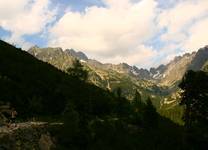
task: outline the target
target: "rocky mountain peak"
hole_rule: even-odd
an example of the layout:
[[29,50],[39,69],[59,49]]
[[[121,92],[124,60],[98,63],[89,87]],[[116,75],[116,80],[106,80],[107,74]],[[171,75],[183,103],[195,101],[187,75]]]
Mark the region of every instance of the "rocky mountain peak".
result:
[[84,61],[88,60],[88,58],[84,53],[79,51],[77,52],[73,49],[66,49],[65,52],[66,53],[80,60],[84,60]]
[[195,52],[195,56],[191,63],[191,64],[188,68],[189,70],[193,70],[196,71],[201,70],[205,63],[207,62],[208,58],[208,46],[203,47],[205,48],[200,48],[196,54]]

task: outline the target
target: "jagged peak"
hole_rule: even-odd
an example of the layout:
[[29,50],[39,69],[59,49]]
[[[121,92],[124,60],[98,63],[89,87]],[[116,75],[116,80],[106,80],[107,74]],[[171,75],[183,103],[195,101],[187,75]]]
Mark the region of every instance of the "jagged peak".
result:
[[42,51],[47,50],[53,51],[58,50],[58,51],[62,51],[64,50],[60,47],[50,47],[40,48],[39,46],[35,45],[33,46],[32,47],[28,49],[28,51],[33,50],[38,50]]
[[73,49],[66,49],[65,52],[66,53],[74,57],[75,57],[80,60],[84,60],[84,61],[88,60],[88,58],[85,53],[84,53],[80,51],[78,51],[78,52]]

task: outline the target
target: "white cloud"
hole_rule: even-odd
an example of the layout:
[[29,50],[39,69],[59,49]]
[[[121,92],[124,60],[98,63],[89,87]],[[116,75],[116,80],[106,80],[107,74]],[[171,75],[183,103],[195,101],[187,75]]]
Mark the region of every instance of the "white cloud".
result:
[[118,53],[117,55],[110,57],[112,56],[107,57],[97,56],[95,56],[95,59],[99,59],[101,61],[105,63],[115,63],[113,64],[124,62],[124,63],[128,62],[129,65],[138,65],[136,66],[147,68],[151,66],[154,66],[154,57],[158,54],[153,48],[144,46],[145,45],[140,45],[133,51],[129,51],[124,54],[126,55],[120,54]]
[[184,43],[184,44],[183,48],[189,51],[195,51],[202,47],[205,47],[203,46],[208,45],[208,29],[207,31],[208,25],[208,16],[207,18],[200,21],[191,27],[189,31],[190,36],[187,39]]
[[18,46],[19,47],[20,45],[23,50],[27,50],[29,48],[33,46],[33,43],[28,42],[23,39],[23,38],[18,35],[13,34],[9,37],[5,37],[4,40],[12,44],[13,45]]
[[206,24],[208,16],[208,1],[206,0],[182,0],[182,1],[178,3],[175,7],[168,9],[162,10],[162,13],[159,15],[158,24],[161,28],[166,28],[167,32],[160,37],[164,41],[162,42],[167,42],[173,44],[175,44],[176,49],[180,48],[181,49],[185,52],[195,51],[206,44],[207,40],[205,39],[207,34]]
[[2,23],[2,20],[6,19],[10,19],[14,17],[18,14],[21,13],[28,1],[29,0],[14,0],[16,1],[12,0],[0,0],[0,19]]
[[122,61],[129,63],[133,63],[138,64],[143,57],[146,58],[152,55],[148,54],[150,53],[154,54],[154,50],[147,49],[145,54],[144,50],[145,46],[143,46],[146,41],[153,37],[157,29],[154,23],[155,18],[157,13],[157,3],[153,0],[143,0],[136,2],[132,3],[131,0],[119,0],[119,4],[117,0],[102,0],[108,7],[97,7],[95,6],[86,8],[85,12],[74,12],[70,11],[66,12],[62,18],[58,21],[50,31],[51,35],[51,38],[49,42],[49,46],[60,46],[64,48],[72,48],[84,51],[89,55],[100,59],[100,60],[118,63]]
[[[50,22],[52,21],[55,14],[55,11],[50,11],[48,7],[49,7],[49,0],[5,0],[0,0],[0,26],[4,29],[9,31],[12,33],[11,37],[7,37],[6,39],[11,42],[13,42],[20,45],[24,47],[27,47],[29,43],[25,41],[22,37],[24,35],[30,35],[38,33],[44,30],[45,26]],[[22,44],[26,44],[27,45],[22,45]]]
[[184,29],[188,25],[197,19],[204,16],[205,15],[207,15],[208,9],[208,1],[206,0],[185,0],[174,7],[172,8],[163,10],[161,15],[160,16],[159,25],[163,27],[168,27],[168,31],[170,34],[179,32]]

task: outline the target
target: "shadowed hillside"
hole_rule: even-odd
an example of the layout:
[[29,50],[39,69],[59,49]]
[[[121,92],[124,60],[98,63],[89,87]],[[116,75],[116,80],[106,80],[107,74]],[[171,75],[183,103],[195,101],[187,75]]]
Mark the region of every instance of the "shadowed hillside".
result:
[[[55,149],[66,150],[70,149],[77,150],[87,149],[92,150],[102,149],[115,150],[117,149],[124,150],[128,149],[133,150],[137,149],[156,150],[164,150],[169,149],[178,150],[182,149],[186,146],[183,140],[184,128],[161,116],[157,112],[152,102],[155,102],[149,97],[144,101],[140,93],[136,89],[132,102],[122,96],[122,88],[117,88],[114,93],[109,92],[87,82],[86,81],[88,73],[84,70],[82,65],[78,60],[74,62],[74,67],[70,68],[64,73],[51,65],[37,59],[33,56],[0,40],[0,100],[2,104],[9,103],[17,110],[19,119],[17,120],[24,123],[27,120],[32,120],[32,118],[38,121],[50,122],[54,120],[64,125],[58,127],[56,126],[48,128],[50,135],[54,140]],[[21,141],[20,143],[25,143]]]

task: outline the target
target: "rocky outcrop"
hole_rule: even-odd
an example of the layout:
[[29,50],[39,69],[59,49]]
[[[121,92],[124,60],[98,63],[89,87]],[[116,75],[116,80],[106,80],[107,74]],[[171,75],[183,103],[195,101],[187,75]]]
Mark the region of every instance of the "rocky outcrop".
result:
[[62,70],[65,70],[71,67],[72,66],[75,59],[76,58],[70,55],[71,54],[66,53],[60,48],[45,48],[33,47],[29,49],[28,52],[40,60],[47,62]]
[[46,123],[40,123],[28,122],[26,123],[21,123],[16,125],[18,126],[4,127],[0,127],[0,150],[50,150],[54,148],[55,148],[55,141],[51,136],[47,129],[48,129],[48,124]]
[[160,84],[166,86],[171,86],[175,84],[177,82],[181,80],[191,63],[194,57],[195,57],[195,53],[191,53],[193,54],[186,54],[182,56],[177,57],[172,61],[168,64],[167,63],[166,68],[158,79],[157,79]]
[[79,52],[74,51],[76,50],[70,49],[66,49],[65,52],[66,53],[80,60],[82,60],[87,61],[88,59],[88,58],[84,53],[79,51]]
[[204,46],[206,47],[199,49],[192,61],[190,66],[188,68],[189,70],[193,70],[196,71],[201,70],[208,60],[208,46]]

